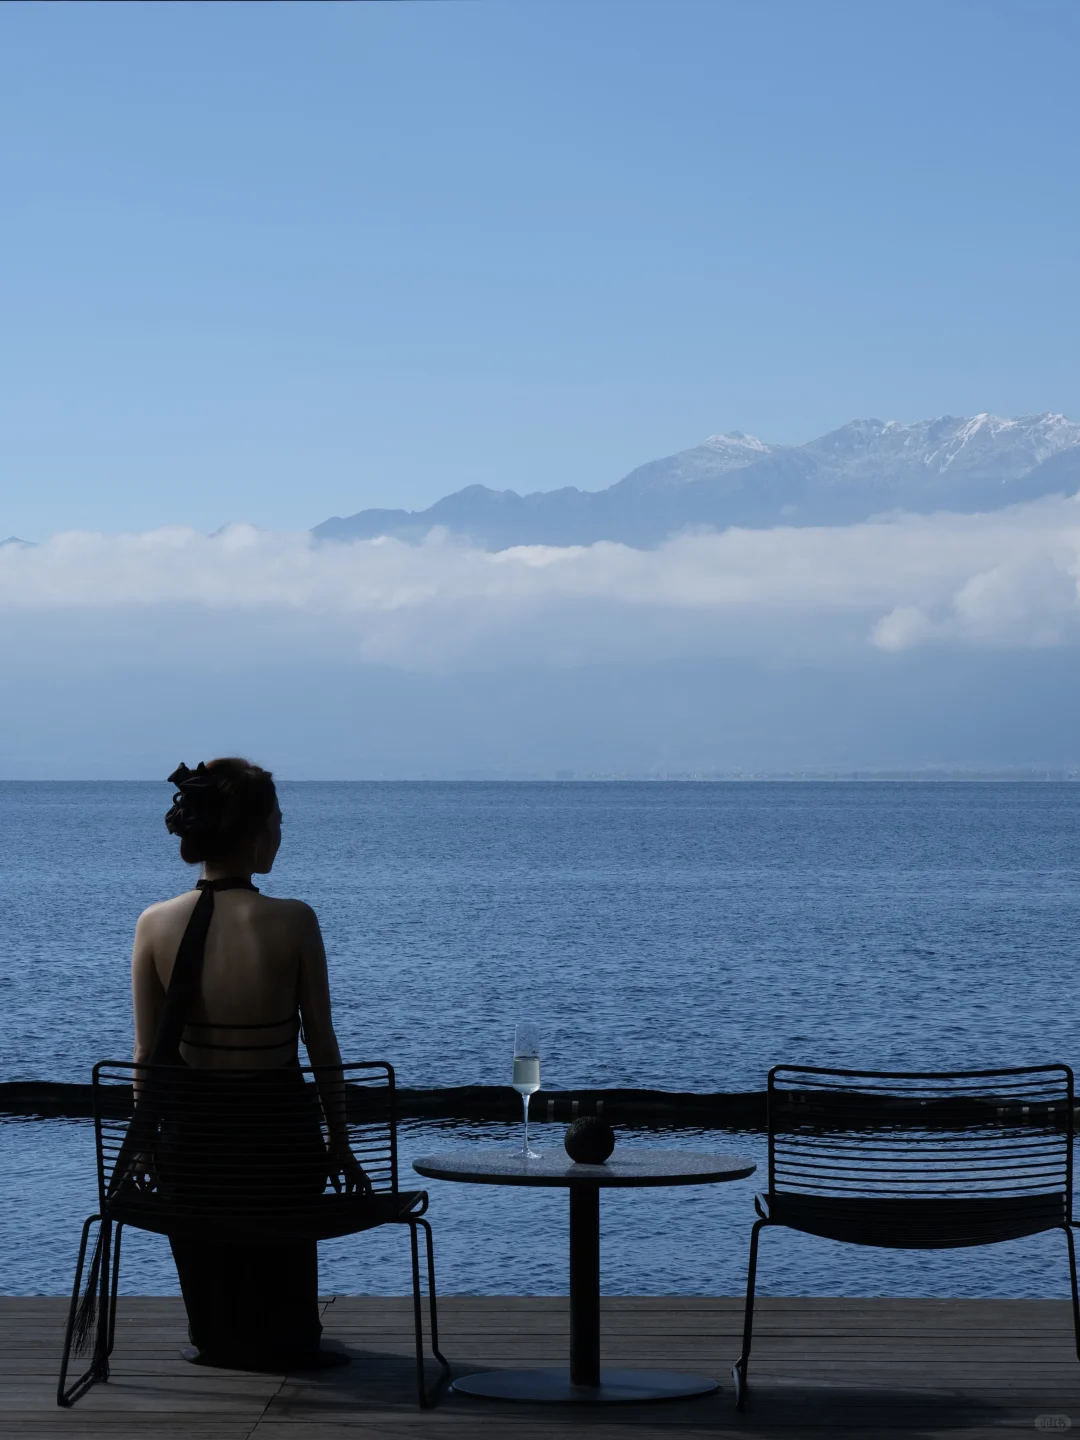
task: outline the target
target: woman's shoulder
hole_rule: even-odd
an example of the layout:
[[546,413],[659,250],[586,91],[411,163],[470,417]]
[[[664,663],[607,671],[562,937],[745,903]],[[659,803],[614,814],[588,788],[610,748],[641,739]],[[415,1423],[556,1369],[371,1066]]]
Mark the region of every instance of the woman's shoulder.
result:
[[[285,924],[300,928],[318,927],[318,922],[314,909],[308,904],[300,899],[273,897],[261,894],[249,896],[264,914],[272,915],[276,924]],[[193,889],[149,905],[139,916],[138,926],[143,929],[155,929],[189,916],[197,900],[199,892]]]
[[299,899],[267,896],[260,893],[255,899],[259,910],[265,915],[271,916],[275,924],[288,926],[299,929],[318,927],[318,921],[314,909],[307,903]]
[[138,918],[138,924],[144,927],[167,921],[192,910],[198,897],[198,891],[188,890],[179,895],[155,902],[144,909]]

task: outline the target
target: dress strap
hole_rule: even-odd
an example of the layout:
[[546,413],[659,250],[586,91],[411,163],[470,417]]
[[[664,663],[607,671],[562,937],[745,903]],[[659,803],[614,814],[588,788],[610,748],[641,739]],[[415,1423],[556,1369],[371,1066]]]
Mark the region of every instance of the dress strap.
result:
[[282,1019],[276,1021],[262,1022],[233,1022],[225,1021],[203,1022],[187,1020],[188,1028],[209,1029],[254,1030],[272,1028],[295,1024],[298,1018],[295,1011]]
[[245,889],[258,893],[258,888],[246,877],[228,877],[214,880],[200,879],[196,884],[197,890],[214,892],[235,889]]
[[195,999],[201,974],[207,938],[214,909],[215,882],[198,882],[201,892],[192,912],[178,948],[162,1015],[149,1063],[157,1065],[175,1065],[181,1063],[179,1047],[186,1020]]
[[[201,892],[192,912],[179,945],[161,1019],[150,1057],[150,1066],[178,1066],[182,1064],[179,1047],[187,1016],[198,987],[209,929],[214,907],[214,882],[200,883]],[[135,1113],[126,1133],[115,1162],[107,1193],[111,1197],[127,1175],[132,1158],[144,1147],[152,1143],[162,1108],[161,1086],[152,1086],[149,1094],[138,1096],[136,1083]],[[139,1080],[139,1071],[136,1067],[135,1080]]]

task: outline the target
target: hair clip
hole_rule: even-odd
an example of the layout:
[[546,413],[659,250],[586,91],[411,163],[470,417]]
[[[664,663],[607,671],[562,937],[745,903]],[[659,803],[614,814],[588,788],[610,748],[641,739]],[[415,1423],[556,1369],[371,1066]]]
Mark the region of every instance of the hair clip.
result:
[[182,762],[168,778],[169,783],[176,785],[172,806],[165,816],[165,824],[170,833],[183,834],[208,826],[215,822],[224,805],[224,797],[219,790],[212,775],[201,761],[193,771]]

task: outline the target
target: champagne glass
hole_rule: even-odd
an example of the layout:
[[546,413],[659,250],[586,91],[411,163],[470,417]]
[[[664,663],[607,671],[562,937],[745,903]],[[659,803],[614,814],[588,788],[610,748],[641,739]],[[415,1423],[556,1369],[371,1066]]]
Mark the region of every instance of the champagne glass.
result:
[[539,1153],[532,1150],[529,1144],[528,1118],[530,1097],[540,1088],[540,1047],[539,1026],[530,1022],[521,1022],[516,1026],[513,1063],[513,1088],[522,1096],[524,1112],[524,1138],[520,1154],[524,1159],[540,1158]]

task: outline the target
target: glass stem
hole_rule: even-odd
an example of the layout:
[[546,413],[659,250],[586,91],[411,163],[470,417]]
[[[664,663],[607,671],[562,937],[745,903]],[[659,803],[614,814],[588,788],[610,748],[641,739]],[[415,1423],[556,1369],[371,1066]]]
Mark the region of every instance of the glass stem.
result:
[[528,1122],[529,1118],[529,1106],[531,1095],[527,1093],[522,1096],[523,1103],[524,1125],[524,1142],[523,1153],[527,1156],[530,1150]]

